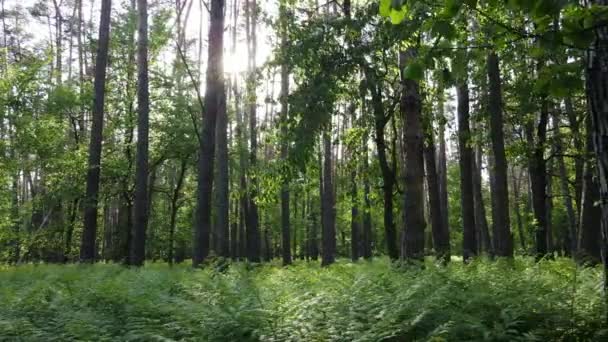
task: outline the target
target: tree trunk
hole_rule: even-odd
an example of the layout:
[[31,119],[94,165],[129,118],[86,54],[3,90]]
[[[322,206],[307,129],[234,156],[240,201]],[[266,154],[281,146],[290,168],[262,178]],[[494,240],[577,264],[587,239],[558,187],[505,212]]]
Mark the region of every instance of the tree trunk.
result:
[[[366,259],[372,259],[372,233],[371,210],[370,192],[369,173],[368,157],[367,136],[365,136],[363,145],[364,152],[362,156],[363,160],[363,169],[362,174],[364,186],[364,205],[362,237],[362,256]],[[396,236],[393,241],[395,253],[396,253]],[[396,254],[395,259],[398,258]]]
[[459,160],[460,172],[461,210],[463,226],[463,259],[466,263],[472,257],[477,256],[477,249],[475,219],[475,213],[473,189],[473,152],[470,143],[471,134],[469,124],[469,93],[467,80],[463,80],[457,87],[458,107],[458,134],[460,159]]
[[575,180],[574,191],[575,189],[574,199],[576,206],[576,217],[579,217],[582,209],[581,200],[582,196],[584,164],[584,159],[583,157],[585,149],[585,143],[580,128],[580,124],[573,107],[572,99],[569,95],[564,101],[566,112],[568,118],[570,129],[573,139],[574,147],[577,152],[577,156],[574,158]]
[[424,256],[424,232],[425,228],[424,215],[424,195],[423,190],[424,178],[423,155],[423,135],[421,111],[422,106],[418,81],[405,78],[403,71],[406,65],[416,58],[417,52],[415,48],[410,48],[406,51],[399,51],[399,64],[402,71],[401,82],[403,89],[401,94],[400,109],[405,129],[403,138],[405,146],[404,213],[405,217],[403,233],[404,237],[402,247],[402,258],[409,260],[421,260]]
[[130,260],[130,265],[142,266],[145,258],[145,248],[146,232],[148,220],[148,184],[149,134],[149,100],[148,77],[148,25],[147,0],[138,0],[138,40],[137,49],[138,77],[137,91],[138,107],[137,144],[134,210],[134,220],[132,242]]
[[[256,31],[257,21],[257,7],[256,0],[246,0],[245,10],[246,10],[247,41],[248,49],[248,86],[249,92],[248,96],[249,100],[250,155],[250,171],[256,172],[257,158],[257,107],[256,84],[256,61],[257,39]],[[257,178],[254,176],[249,178],[249,188],[247,224],[247,257],[250,262],[260,262],[260,249],[261,245],[260,236],[258,207],[256,202],[257,192]]]
[[[331,264],[335,261],[336,233],[335,224],[334,191],[332,183],[332,145],[330,136],[331,132],[323,132],[324,161],[323,166],[323,196],[322,200],[323,206],[323,220],[322,224],[323,228],[322,235],[322,266],[327,266]],[[331,125],[329,129],[331,130]]]
[[563,154],[564,149],[560,129],[558,113],[554,109],[553,114],[554,144],[554,148],[557,161],[560,180],[561,192],[562,197],[567,214],[568,222],[568,233],[567,235],[568,241],[567,247],[571,256],[576,254],[577,229],[576,224],[576,216],[570,191],[567,170],[564,159]]
[[441,211],[441,204],[439,182],[436,164],[436,154],[432,119],[426,130],[426,143],[424,149],[424,156],[426,168],[426,173],[428,192],[430,218],[432,229],[433,246],[435,250],[436,256],[442,263],[446,263],[450,261],[450,252],[449,233],[446,227],[443,226],[443,214]]
[[223,40],[225,0],[211,0],[208,59],[208,65],[206,79],[205,109],[202,122],[202,129],[198,171],[198,198],[197,219],[194,236],[193,267],[198,267],[208,255],[211,225],[211,206],[213,182],[213,176],[215,153],[215,140],[216,120],[221,110],[225,110],[225,95],[223,71]]
[[515,204],[514,204],[516,216],[518,232],[521,247],[523,252],[526,253],[526,245],[524,231],[523,227],[523,223],[520,206],[520,184],[521,174],[519,178],[516,178],[515,170],[512,170],[512,185],[513,193]]
[[591,117],[587,115],[585,122],[587,131],[586,138],[586,161],[584,166],[582,195],[581,202],[581,212],[579,220],[578,252],[577,257],[580,263],[588,263],[595,264],[601,261],[601,242],[602,237],[600,228],[600,223],[602,219],[602,212],[600,207],[595,204],[600,198],[599,184],[594,176],[595,169],[593,151],[594,146]]
[[438,103],[439,115],[439,130],[438,134],[439,144],[438,161],[437,165],[438,171],[439,189],[442,220],[442,225],[449,236],[450,230],[449,223],[447,179],[447,160],[446,149],[445,126],[447,121],[444,114],[443,90],[441,90],[439,104]]
[[215,139],[217,148],[217,174],[216,199],[217,200],[216,209],[217,219],[215,223],[216,250],[217,256],[229,257],[229,211],[230,207],[229,190],[230,175],[229,174],[229,163],[228,148],[227,129],[228,119],[226,111],[226,96],[225,91],[222,91],[218,104]]
[[[281,221],[282,243],[282,253],[283,265],[289,265],[292,261],[292,257],[290,247],[290,203],[289,180],[286,175],[281,188]],[[281,158],[284,162],[288,157],[287,132],[288,134],[288,106],[289,84],[289,68],[286,61],[281,64],[281,93],[280,97],[281,107],[280,119],[281,125]],[[280,7],[281,48],[286,51],[288,47],[288,15],[285,3],[281,2]],[[296,233],[294,228],[294,254],[296,250]]]
[[482,190],[482,149],[479,145],[474,153],[473,168],[473,190],[474,202],[475,220],[476,226],[479,231],[479,235],[481,239],[480,243],[482,248],[478,252],[484,251],[492,257],[494,254],[486,214]]
[[171,209],[169,229],[168,261],[171,266],[174,262],[174,246],[176,222],[177,215],[179,208],[179,203],[180,195],[185,176],[186,171],[187,167],[187,160],[183,159],[181,162],[180,171],[171,199]]
[[393,212],[393,192],[395,181],[395,175],[394,171],[389,164],[386,153],[385,128],[389,119],[386,114],[382,100],[381,88],[375,83],[375,79],[371,73],[367,73],[366,77],[370,85],[369,89],[372,97],[372,109],[374,114],[375,132],[375,140],[382,177],[383,184],[382,188],[383,192],[383,202],[384,208],[383,219],[385,231],[385,237],[388,255],[391,260],[397,260],[399,256],[396,231]]
[[490,132],[492,144],[494,175],[494,188],[492,192],[493,201],[492,212],[494,246],[495,254],[500,257],[513,257],[513,246],[509,218],[509,204],[507,180],[507,165],[504,144],[502,96],[502,89],[498,56],[495,52],[490,52],[487,59],[488,68],[489,92]]
[[80,252],[80,260],[86,262],[93,262],[95,259],[95,251],[97,228],[97,212],[99,188],[101,156],[102,148],[104,112],[106,69],[108,58],[109,34],[111,14],[111,0],[103,0],[101,9],[98,48],[96,59],[95,77],[94,84],[93,116],[90,140],[86,188],[86,194],[84,206],[84,226],[82,236]]

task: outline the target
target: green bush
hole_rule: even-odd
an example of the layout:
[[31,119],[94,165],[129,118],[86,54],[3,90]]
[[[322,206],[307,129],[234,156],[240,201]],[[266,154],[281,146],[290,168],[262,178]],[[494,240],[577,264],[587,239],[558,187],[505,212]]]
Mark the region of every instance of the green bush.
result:
[[390,266],[386,259],[357,263],[340,262],[328,268],[321,268],[316,264],[300,262],[285,269],[273,264],[258,266],[234,263],[226,269],[214,267],[198,270],[182,265],[171,268],[163,264],[148,264],[144,269],[129,269],[113,264],[79,265],[26,265],[0,268],[0,340],[17,341],[63,341],[74,340],[97,341],[165,341],[178,340],[201,341],[496,341],[568,341],[607,340],[608,336],[602,316],[601,272],[599,268],[579,268],[567,259],[535,263],[529,259],[518,258],[512,262],[478,260],[466,266],[457,261],[443,268],[428,260],[423,267]]

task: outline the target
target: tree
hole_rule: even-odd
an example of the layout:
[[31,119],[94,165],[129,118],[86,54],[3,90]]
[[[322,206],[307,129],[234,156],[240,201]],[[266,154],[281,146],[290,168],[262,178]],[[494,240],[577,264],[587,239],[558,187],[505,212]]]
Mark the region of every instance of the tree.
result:
[[494,250],[496,255],[502,257],[513,257],[513,252],[512,235],[511,235],[508,209],[509,205],[507,179],[507,165],[504,144],[504,139],[502,107],[502,91],[498,55],[492,50],[487,57],[487,68],[489,83],[489,101],[490,123],[490,131],[494,164],[494,188],[492,194],[493,199],[492,204],[492,214],[494,245]]
[[[285,175],[281,190],[281,221],[282,251],[283,265],[289,265],[292,261],[290,246],[290,203],[289,180]],[[281,63],[281,114],[281,131],[283,139],[281,143],[281,158],[286,161],[288,157],[287,135],[288,131],[287,127],[288,113],[289,75],[289,68],[286,62]],[[286,50],[288,42],[287,22],[288,18],[288,14],[285,3],[281,1],[280,8],[280,23],[279,23],[281,38],[281,46],[283,50]],[[294,252],[296,251],[294,242]],[[294,231],[294,240],[296,235]]]
[[215,153],[215,139],[216,121],[220,110],[225,109],[222,101],[225,101],[225,94],[223,72],[223,33],[225,0],[213,0],[211,4],[210,19],[208,61],[206,80],[207,84],[205,98],[205,104],[202,122],[201,142],[198,166],[197,211],[197,220],[194,235],[193,266],[197,268],[209,254],[209,236],[211,228],[211,202],[213,183],[213,176]]
[[424,250],[424,204],[423,185],[424,179],[423,156],[423,136],[421,112],[421,103],[418,80],[409,79],[403,70],[413,62],[417,53],[415,48],[411,47],[405,51],[401,51],[399,57],[400,68],[402,69],[401,80],[403,89],[401,96],[400,109],[405,128],[403,139],[405,146],[405,170],[404,213],[405,217],[403,230],[402,257],[408,260],[422,259]]
[[97,213],[99,190],[100,169],[102,149],[105,93],[106,73],[106,69],[108,58],[108,54],[111,8],[111,0],[104,0],[102,3],[98,44],[98,50],[96,56],[96,60],[94,90],[93,118],[90,137],[89,154],[86,188],[86,195],[84,209],[84,225],[80,250],[80,257],[81,261],[91,262],[95,260],[96,255]]
[[149,200],[148,182],[149,172],[148,162],[149,156],[149,100],[148,77],[148,10],[147,0],[137,0],[138,20],[137,60],[138,66],[137,73],[138,77],[137,92],[138,110],[137,133],[137,146],[135,192],[134,207],[134,219],[131,250],[130,260],[130,264],[136,266],[142,266],[145,260],[145,254],[146,232],[148,222],[149,208],[148,202]]

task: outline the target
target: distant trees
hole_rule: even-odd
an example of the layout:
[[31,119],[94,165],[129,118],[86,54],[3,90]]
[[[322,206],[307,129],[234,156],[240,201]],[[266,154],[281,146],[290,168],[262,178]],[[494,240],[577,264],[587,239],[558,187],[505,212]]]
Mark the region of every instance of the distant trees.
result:
[[[2,1],[0,44],[0,139],[0,177],[6,184],[0,191],[0,261],[93,261],[101,259],[141,266],[147,259],[180,262],[191,258],[195,267],[212,257],[258,262],[280,257],[286,266],[298,257],[331,265],[337,258],[348,257],[355,261],[381,254],[414,262],[431,254],[444,263],[460,252],[466,261],[480,253],[509,258],[515,254],[572,255],[580,262],[598,262],[603,242],[600,228],[602,185],[602,76],[604,14],[575,4],[547,3],[533,11],[522,2],[500,6],[488,1],[440,1],[437,8],[422,1],[334,2],[314,4],[273,3],[250,0],[211,1],[208,9],[183,0],[148,7],[145,0],[134,0],[111,11],[109,1],[104,0],[99,22],[86,1],[35,2],[28,8]],[[545,15],[556,20],[539,25]],[[26,34],[34,25],[38,27],[34,36]],[[225,36],[230,45],[224,54]]]

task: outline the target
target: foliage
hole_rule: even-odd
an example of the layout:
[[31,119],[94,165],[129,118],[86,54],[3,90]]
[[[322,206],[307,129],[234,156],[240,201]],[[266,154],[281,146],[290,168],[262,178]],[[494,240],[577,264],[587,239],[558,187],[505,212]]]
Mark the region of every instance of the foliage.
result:
[[162,264],[149,264],[144,269],[134,270],[111,264],[57,266],[53,265],[25,265],[0,269],[0,280],[3,285],[0,293],[0,340],[149,340],[330,341],[476,340],[497,341],[598,340],[608,336],[601,318],[600,269],[579,269],[567,258],[536,263],[529,259],[519,258],[513,261],[488,262],[480,259],[468,265],[455,262],[446,267],[438,266],[428,259],[423,268],[391,266],[384,259],[356,264],[341,262],[327,269],[303,261],[285,269],[272,264],[252,267],[246,264],[230,264],[227,270],[221,260],[203,270],[193,270],[183,264],[172,268]]

